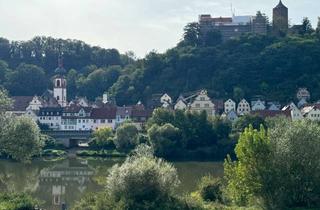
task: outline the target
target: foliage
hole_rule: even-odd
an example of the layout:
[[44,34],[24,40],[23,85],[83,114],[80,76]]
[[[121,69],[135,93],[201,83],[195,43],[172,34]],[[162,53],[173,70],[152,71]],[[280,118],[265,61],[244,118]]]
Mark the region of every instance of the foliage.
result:
[[181,139],[181,135],[179,129],[170,124],[166,124],[162,126],[159,126],[156,124],[149,129],[148,130],[148,135],[150,142],[154,149],[157,156],[164,157],[170,157],[174,156],[175,150],[181,146],[180,144],[179,146],[179,140]]
[[222,187],[223,187],[222,180],[218,178],[214,178],[209,176],[206,176],[202,178],[198,186],[199,190],[201,196],[204,201],[217,202],[221,203],[223,202]]
[[36,206],[39,202],[31,197],[31,196],[26,194],[6,193],[1,193],[0,191],[0,210],[34,210]]
[[320,176],[319,172],[320,166],[319,160],[320,148],[320,129],[318,124],[310,121],[302,121],[290,122],[286,120],[277,119],[269,128],[268,136],[262,126],[259,132],[251,127],[246,129],[240,138],[235,150],[238,160],[233,162],[228,158],[225,162],[225,178],[227,185],[225,192],[228,197],[233,203],[243,206],[258,202],[267,209],[282,209],[303,207],[304,208],[320,208],[320,202],[319,196]]
[[0,89],[0,114],[3,115],[5,111],[6,112],[10,107],[11,109],[12,104],[12,100],[10,99],[6,90]]
[[44,145],[43,139],[41,136],[40,131],[36,123],[31,119],[27,117],[19,117],[15,118],[12,118],[5,126],[1,128],[1,136],[0,140],[1,150],[8,155],[14,159],[20,161],[28,161],[35,155],[39,155]]
[[46,149],[45,151],[44,149],[41,155],[47,157],[59,157],[64,156],[68,153],[66,151],[62,150]]
[[92,142],[90,143],[90,147],[97,148],[114,149],[115,146],[113,142],[114,135],[112,129],[113,128],[101,128],[93,132]]
[[113,166],[107,179],[106,192],[109,199],[127,209],[161,209],[161,206],[165,207],[169,202],[170,204],[175,195],[175,191],[180,182],[179,182],[176,169],[170,164],[160,159],[153,157],[152,150],[145,145],[141,145],[134,151],[134,155],[127,158],[125,162],[121,166],[117,165]]
[[114,139],[114,143],[118,151],[128,151],[135,148],[139,143],[138,141],[139,139],[139,132],[136,126],[132,123],[125,123],[121,125],[116,129],[116,134]]
[[224,165],[225,178],[227,181],[226,193],[229,199],[235,204],[241,206],[245,206],[249,204],[253,201],[255,196],[261,192],[266,180],[270,179],[268,171],[268,167],[266,164],[270,159],[271,152],[271,148],[269,139],[267,136],[265,129],[261,125],[260,131],[254,130],[252,126],[249,126],[240,136],[240,138],[235,150],[238,160],[239,161],[233,162],[231,161],[230,157],[227,158]]
[[238,118],[233,126],[233,130],[236,132],[243,132],[245,128],[249,127],[249,125],[253,125],[251,126],[255,129],[259,129],[261,125],[266,126],[265,120],[261,117],[257,115],[245,115]]

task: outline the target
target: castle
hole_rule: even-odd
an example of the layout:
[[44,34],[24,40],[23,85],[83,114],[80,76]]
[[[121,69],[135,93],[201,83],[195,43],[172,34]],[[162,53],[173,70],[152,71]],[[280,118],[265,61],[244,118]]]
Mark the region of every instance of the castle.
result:
[[[255,16],[237,16],[233,15],[232,17],[213,17],[208,14],[200,15],[199,17],[200,33],[203,38],[211,31],[220,31],[222,36],[222,40],[225,41],[239,36],[245,33],[250,33],[266,35],[268,32],[268,21],[267,17],[258,11]],[[288,9],[280,0],[279,4],[273,9],[273,24],[272,28],[275,35],[279,35],[282,33],[286,33],[288,29]]]

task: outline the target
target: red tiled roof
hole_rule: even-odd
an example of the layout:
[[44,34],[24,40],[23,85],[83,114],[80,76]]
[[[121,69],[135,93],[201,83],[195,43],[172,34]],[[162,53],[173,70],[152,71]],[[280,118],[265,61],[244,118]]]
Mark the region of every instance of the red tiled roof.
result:
[[117,109],[113,107],[108,107],[110,108],[93,108],[91,114],[91,118],[94,119],[116,119],[116,113]]

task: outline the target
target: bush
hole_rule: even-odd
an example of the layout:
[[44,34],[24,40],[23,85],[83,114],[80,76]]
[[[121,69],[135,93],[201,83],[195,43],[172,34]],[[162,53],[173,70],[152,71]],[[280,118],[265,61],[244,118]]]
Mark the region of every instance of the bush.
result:
[[204,201],[217,202],[223,202],[222,191],[222,180],[218,178],[214,178],[209,176],[206,176],[202,178],[199,185],[199,191],[201,196]]
[[117,149],[117,150],[126,152],[131,150],[135,148],[139,143],[139,132],[137,128],[134,124],[130,123],[125,123],[118,127],[116,131],[116,135],[114,139],[114,143]]
[[26,194],[5,193],[0,193],[0,210],[34,210],[34,208],[39,202],[30,196]]
[[111,128],[107,127],[108,128],[101,128],[95,131],[94,131],[93,135],[92,140],[89,145],[91,148],[100,149],[115,149],[115,146],[113,140],[114,136],[113,132]]
[[77,156],[88,157],[125,157],[128,156],[124,153],[121,153],[115,150],[80,150],[82,151],[77,151]]
[[302,207],[305,208],[320,208],[320,128],[318,124],[314,122],[306,121],[288,122],[287,120],[278,120],[272,126],[267,134],[262,127],[259,132],[251,127],[242,134],[236,147],[236,153],[238,161],[232,161],[229,157],[225,163],[225,180],[227,181],[226,194],[234,204],[245,206],[258,202],[263,205],[266,209],[282,209]]
[[142,145],[137,148],[132,156],[127,158],[125,162],[121,166],[116,165],[110,170],[110,174],[107,178],[106,193],[110,199],[117,204],[123,205],[128,209],[156,209],[162,205],[166,205],[166,203],[170,203],[174,198],[176,190],[180,182],[178,179],[177,171],[172,165],[160,159],[153,157],[151,148],[144,145]]

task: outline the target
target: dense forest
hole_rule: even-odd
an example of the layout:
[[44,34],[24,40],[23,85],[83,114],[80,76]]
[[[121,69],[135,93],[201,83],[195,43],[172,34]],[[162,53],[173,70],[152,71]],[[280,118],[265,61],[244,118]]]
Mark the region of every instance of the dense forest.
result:
[[231,97],[238,100],[244,97],[249,99],[258,95],[270,100],[276,100],[284,103],[293,100],[298,87],[306,87],[311,91],[313,100],[320,100],[320,81],[320,25],[314,30],[307,18],[303,22],[299,29],[281,37],[246,34],[239,38],[222,42],[219,32],[213,32],[201,40],[197,23],[190,23],[185,27],[182,41],[173,48],[164,53],[150,52],[144,59],[136,59],[134,53],[130,52],[122,55],[115,49],[106,49],[91,46],[81,41],[56,39],[49,37],[36,37],[29,41],[10,41],[0,37],[0,84],[7,89],[11,95],[39,95],[46,89],[51,87],[50,80],[54,74],[57,63],[58,56],[63,53],[64,61],[64,66],[68,71],[67,75],[68,83],[68,97],[85,96],[91,100],[99,97],[106,91],[115,98],[118,105],[135,103],[139,100],[146,102],[152,94],[166,92],[175,97],[182,93],[205,88],[212,97],[224,99]]

